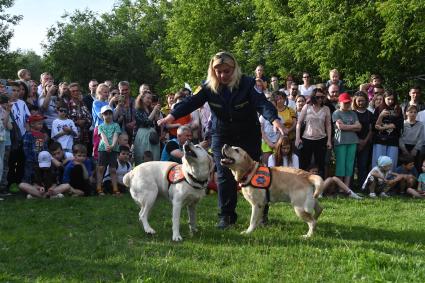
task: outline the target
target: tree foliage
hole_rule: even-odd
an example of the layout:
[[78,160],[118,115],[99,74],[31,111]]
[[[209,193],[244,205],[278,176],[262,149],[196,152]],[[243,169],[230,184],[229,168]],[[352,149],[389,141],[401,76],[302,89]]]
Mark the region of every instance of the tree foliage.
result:
[[341,72],[349,87],[354,88],[366,81],[371,73],[380,73],[385,77],[387,86],[401,88],[408,83],[413,83],[416,76],[424,73],[425,43],[425,1],[382,0],[378,1],[328,0],[202,0],[196,1],[180,0],[126,1],[119,2],[111,12],[97,17],[90,11],[77,12],[65,18],[49,31],[45,57],[56,76],[85,82],[93,76],[101,80],[108,78],[116,80],[127,79],[136,83],[148,82],[155,85],[158,90],[177,90],[185,81],[195,86],[205,79],[208,62],[212,55],[221,50],[229,50],[235,54],[245,73],[251,74],[257,64],[265,64],[267,75],[278,75],[282,77],[290,73],[300,77],[302,71],[309,71],[315,78],[316,83],[327,80],[330,69],[337,68]]

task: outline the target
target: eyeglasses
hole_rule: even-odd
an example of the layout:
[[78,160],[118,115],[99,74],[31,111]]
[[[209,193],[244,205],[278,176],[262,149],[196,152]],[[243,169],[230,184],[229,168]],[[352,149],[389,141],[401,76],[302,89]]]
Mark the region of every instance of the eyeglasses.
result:
[[92,88],[99,86],[97,85],[93,85],[90,87],[94,87]]
[[324,99],[326,97],[324,96],[316,96],[316,99]]
[[58,109],[58,112],[67,112],[67,109]]
[[303,76],[303,78],[310,78],[310,76]]

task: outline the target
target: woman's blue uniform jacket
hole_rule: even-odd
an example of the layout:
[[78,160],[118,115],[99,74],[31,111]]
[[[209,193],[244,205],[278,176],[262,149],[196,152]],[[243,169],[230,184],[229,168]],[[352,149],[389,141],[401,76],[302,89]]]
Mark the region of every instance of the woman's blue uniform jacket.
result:
[[254,79],[243,75],[241,79],[238,87],[233,88],[231,97],[228,101],[223,97],[221,88],[218,94],[213,93],[208,86],[203,85],[200,91],[196,94],[175,105],[171,113],[176,119],[186,115],[201,107],[207,101],[209,105],[212,113],[212,126],[211,131],[212,135],[221,136],[227,136],[240,135],[245,136],[250,133],[257,132],[261,129],[257,113],[258,112],[266,119],[271,122],[278,118],[276,108],[265,98],[264,94],[256,91]]

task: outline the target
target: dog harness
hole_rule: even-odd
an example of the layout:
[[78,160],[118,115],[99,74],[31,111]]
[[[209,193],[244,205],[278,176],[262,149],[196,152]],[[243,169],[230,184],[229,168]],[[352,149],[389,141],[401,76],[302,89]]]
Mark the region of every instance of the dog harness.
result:
[[196,179],[195,177],[188,173],[189,180],[187,180],[183,172],[182,165],[180,164],[173,164],[168,171],[167,176],[168,181],[170,184],[175,184],[180,182],[185,181],[193,187],[197,189],[202,189],[206,188],[208,184],[208,180],[202,181]]
[[[240,187],[244,187],[249,185],[258,189],[262,189],[266,190],[266,198],[267,202],[270,202],[270,197],[269,186],[270,188],[272,178],[270,168],[265,166],[258,166],[255,170],[255,164],[252,169],[248,171],[248,172],[239,182]],[[251,175],[252,175],[251,178],[247,178]]]

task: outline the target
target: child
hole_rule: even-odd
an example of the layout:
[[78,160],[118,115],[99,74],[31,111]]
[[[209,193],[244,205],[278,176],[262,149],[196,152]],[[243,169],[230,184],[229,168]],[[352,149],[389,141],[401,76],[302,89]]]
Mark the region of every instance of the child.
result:
[[[345,195],[347,195],[352,198],[357,199],[362,199],[362,197],[361,197],[355,193],[344,184],[339,178],[334,176],[335,177],[328,177],[325,181],[324,179],[323,188],[324,193],[328,193],[329,194],[341,192],[341,189]],[[318,166],[314,165],[311,165],[308,171],[313,174],[318,175],[319,173]]]
[[416,179],[419,175],[417,170],[416,170],[413,157],[409,155],[402,155],[400,159],[400,161],[401,165],[397,167],[395,171],[393,171],[401,176],[403,176],[403,180],[396,186],[393,189],[395,193],[403,194],[406,192],[406,188],[412,188],[416,186]]
[[51,133],[52,140],[53,139],[61,144],[62,148],[65,152],[71,152],[73,144],[74,137],[78,136],[78,131],[73,121],[73,120],[67,118],[68,109],[67,109],[66,105],[60,103],[57,108],[58,114],[58,118],[53,120]]
[[281,137],[276,145],[276,149],[275,153],[268,158],[268,167],[281,166],[291,167],[295,168],[299,168],[299,160],[297,155],[293,153],[293,147],[292,143],[288,137]]
[[380,156],[377,162],[377,166],[373,167],[369,173],[362,187],[363,190],[368,189],[370,193],[368,194],[372,198],[376,198],[376,192],[380,192],[380,197],[388,197],[387,192],[393,187],[399,183],[404,179],[404,176],[391,172],[393,162],[391,158],[387,156]]
[[351,178],[353,174],[354,163],[357,145],[359,141],[358,137],[356,133],[361,130],[361,125],[355,112],[351,110],[351,96],[347,93],[341,93],[338,98],[340,109],[336,110],[332,115],[332,120],[335,126],[334,140],[335,148],[334,148],[336,160],[336,170],[335,175],[342,179],[347,187],[349,187]]
[[74,159],[72,153],[68,152],[64,152],[60,143],[54,141],[50,143],[48,147],[49,151],[52,156],[52,162],[54,166],[53,167],[59,177],[60,180],[64,179],[63,178],[64,168],[69,161]]
[[87,158],[87,149],[84,145],[80,144],[75,144],[73,147],[73,153],[74,159],[68,162],[65,167],[64,171],[63,182],[65,184],[69,184],[71,193],[75,196],[89,196],[92,191],[92,186],[90,180],[94,171],[94,166],[92,161]]
[[32,184],[32,177],[34,174],[34,168],[36,167],[38,154],[42,151],[45,151],[47,148],[46,135],[42,132],[44,117],[40,115],[31,115],[28,120],[30,130],[26,132],[23,138],[23,148],[25,159],[24,176],[22,180],[25,183]]
[[45,198],[50,197],[51,199],[56,198],[62,198],[64,197],[63,193],[70,190],[69,184],[58,184],[58,179],[56,175],[52,172],[51,167],[51,157],[50,153],[46,151],[41,151],[38,156],[38,165],[34,169],[34,173],[32,177],[32,182],[27,182],[25,181],[19,184],[19,188],[25,193],[27,194],[27,199],[31,199],[34,197],[41,198]]
[[27,83],[31,80],[31,72],[29,70],[25,69],[20,69],[17,74],[19,79]]
[[109,166],[109,171],[111,178],[112,188],[113,194],[118,195],[120,194],[117,183],[117,177],[116,173],[117,163],[117,153],[119,152],[118,143],[118,136],[121,132],[120,128],[118,124],[113,122],[113,109],[108,105],[106,105],[101,108],[101,113],[104,123],[98,126],[98,133],[100,134],[101,138],[99,145],[98,154],[97,184],[96,190],[99,195],[104,195],[102,187],[102,181],[105,167]]
[[404,155],[408,155],[412,156],[415,162],[416,167],[419,168],[420,162],[419,160],[420,156],[421,146],[425,143],[424,136],[424,124],[421,122],[416,120],[417,114],[417,105],[409,105],[406,110],[406,118],[407,118],[404,122],[404,129],[401,136],[399,140],[399,147],[401,151]]
[[92,113],[94,129],[93,134],[93,156],[97,161],[98,157],[98,148],[100,141],[100,136],[98,132],[98,126],[102,124],[103,122],[102,113],[101,115],[101,110],[103,106],[109,105],[108,99],[109,93],[109,88],[107,85],[103,84],[99,84],[96,89],[96,100],[93,101]]
[[420,174],[417,181],[418,181],[417,188],[416,190],[412,188],[407,188],[406,192],[414,197],[423,198],[425,198],[425,159],[422,164],[422,172],[424,172]]
[[328,88],[331,84],[338,85],[339,89],[339,93],[345,92],[344,91],[344,83],[340,78],[340,74],[338,70],[336,69],[331,69],[329,73],[330,81],[329,79],[326,83],[326,88]]
[[[126,187],[123,182],[123,178],[125,174],[132,170],[132,167],[130,162],[129,161],[130,154],[130,150],[128,146],[120,146],[119,149],[120,150],[117,161],[118,165],[116,171],[118,188],[120,192],[125,192],[126,188]],[[105,174],[103,180],[103,186],[105,189],[105,191],[112,191],[111,181],[111,177],[109,171],[109,166],[107,166]]]
[[[5,164],[7,168],[7,163],[8,159],[9,149],[6,149],[7,146],[10,147],[10,130],[12,129],[12,125],[10,119],[10,108],[9,99],[6,95],[2,94],[0,96],[0,120],[1,118],[0,125],[0,181],[3,177],[3,172],[6,171],[6,176],[8,171],[3,169]],[[5,186],[1,188],[2,193],[6,193]]]

